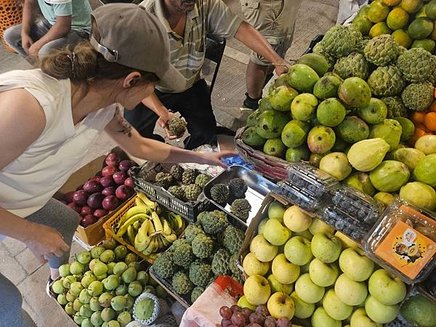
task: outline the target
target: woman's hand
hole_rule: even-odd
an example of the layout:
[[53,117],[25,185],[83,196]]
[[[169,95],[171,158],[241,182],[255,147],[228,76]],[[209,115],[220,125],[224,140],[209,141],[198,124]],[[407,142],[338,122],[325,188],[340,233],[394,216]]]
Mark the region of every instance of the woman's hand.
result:
[[64,242],[62,235],[58,231],[51,227],[40,224],[35,223],[31,223],[28,230],[28,234],[27,238],[23,241],[26,245],[32,252],[36,256],[39,261],[43,263],[47,261],[50,257],[54,256],[61,257],[63,253],[69,250],[69,246]]
[[227,167],[221,160],[222,158],[237,155],[237,152],[233,151],[231,151],[225,150],[227,151],[213,152],[200,152],[199,154],[201,155],[202,159],[199,163],[203,164],[214,165],[220,166],[224,168],[228,168]]

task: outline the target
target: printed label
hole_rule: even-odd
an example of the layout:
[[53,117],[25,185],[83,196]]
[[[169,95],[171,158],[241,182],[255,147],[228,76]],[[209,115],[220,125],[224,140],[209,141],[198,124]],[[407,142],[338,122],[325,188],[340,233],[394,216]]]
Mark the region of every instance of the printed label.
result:
[[433,257],[436,252],[436,243],[424,235],[414,229],[407,224],[401,221],[399,221],[375,250],[375,254],[380,258],[395,268],[406,276],[413,280]]

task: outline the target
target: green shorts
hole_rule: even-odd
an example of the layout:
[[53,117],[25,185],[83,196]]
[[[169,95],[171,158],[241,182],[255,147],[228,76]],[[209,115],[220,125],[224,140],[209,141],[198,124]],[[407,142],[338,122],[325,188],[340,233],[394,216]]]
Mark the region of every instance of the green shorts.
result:
[[[290,46],[292,42],[294,27],[297,14],[299,7],[303,0],[240,0],[244,19],[261,33],[271,45],[278,54],[283,57]],[[253,51],[250,55],[250,60],[259,65],[270,65],[270,62]]]

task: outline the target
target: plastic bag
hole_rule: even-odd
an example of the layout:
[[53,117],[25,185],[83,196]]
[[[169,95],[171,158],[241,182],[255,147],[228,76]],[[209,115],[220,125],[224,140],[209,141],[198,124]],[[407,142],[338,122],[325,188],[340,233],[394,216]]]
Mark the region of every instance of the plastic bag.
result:
[[368,3],[368,0],[339,0],[339,8],[337,20],[336,24],[345,24],[350,20],[352,20],[357,13],[360,7]]
[[232,278],[228,276],[219,276],[185,312],[179,327],[215,327],[220,325],[222,319],[219,313],[219,308],[222,306],[227,306],[229,307],[236,303],[236,298],[243,294],[242,285]]

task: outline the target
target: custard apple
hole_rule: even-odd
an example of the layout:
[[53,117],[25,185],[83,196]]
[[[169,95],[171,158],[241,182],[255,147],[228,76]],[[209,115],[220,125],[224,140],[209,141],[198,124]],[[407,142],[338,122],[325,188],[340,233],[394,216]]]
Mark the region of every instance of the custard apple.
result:
[[183,187],[181,186],[175,185],[168,187],[168,192],[169,192],[175,197],[179,199],[184,201],[186,200],[185,196],[185,192]]
[[313,50],[313,54],[314,53],[324,56],[331,67],[335,62],[336,61],[334,57],[328,54],[324,48],[321,42],[319,42],[314,46]]
[[171,174],[163,172],[160,172],[156,174],[155,179],[155,185],[162,187],[166,189],[170,187],[173,184],[174,180]]
[[337,74],[344,79],[351,77],[358,77],[366,80],[368,76],[369,72],[369,68],[368,63],[363,55],[359,53],[354,52],[347,56],[339,59],[334,66],[333,71]]
[[214,255],[212,261],[211,268],[214,274],[217,275],[225,275],[228,273],[229,269],[229,265],[230,255],[226,249],[222,248],[221,247]]
[[192,250],[195,256],[201,259],[205,259],[211,257],[213,253],[214,245],[213,239],[204,234],[199,234],[193,239],[192,244]]
[[388,66],[384,67],[379,67],[371,73],[367,81],[367,82],[371,89],[372,94],[379,97],[383,97],[399,95],[405,86],[405,82],[399,69],[395,66]]
[[405,88],[402,93],[401,97],[406,107],[412,110],[419,111],[423,111],[427,109],[431,105],[433,101],[433,94],[434,90],[433,86],[429,83],[412,83]]
[[185,195],[186,200],[189,201],[196,201],[198,197],[201,193],[202,191],[201,187],[196,184],[191,184],[183,187]]
[[230,210],[234,215],[244,221],[247,221],[249,214],[251,210],[251,206],[249,202],[245,199],[237,199],[232,202]]
[[210,190],[210,194],[211,198],[219,204],[224,205],[227,203],[230,194],[228,186],[225,184],[216,184],[212,186]]
[[215,235],[222,232],[227,227],[229,223],[228,222],[227,215],[223,212],[218,210],[214,210],[214,211],[209,212],[207,216],[200,220],[201,225],[206,233],[211,235]]
[[205,289],[203,287],[197,286],[192,290],[191,295],[191,302],[194,303],[197,299],[204,291]]
[[195,181],[195,185],[196,183],[202,190],[206,185],[212,178],[210,175],[205,174],[200,174],[196,177]]
[[182,267],[186,267],[190,265],[194,259],[194,257],[191,245],[187,242],[184,242],[179,244],[174,247],[174,251],[172,255],[174,264],[175,264]]
[[184,171],[184,170],[181,166],[177,165],[173,165],[170,169],[170,173],[173,177],[175,180],[180,181],[182,180],[182,175]]
[[175,265],[173,261],[172,255],[168,252],[164,252],[157,256],[157,257],[153,265],[153,269],[156,274],[160,277],[164,279],[170,278],[175,272],[176,270]]
[[335,58],[340,58],[346,56],[357,49],[359,44],[362,39],[362,34],[358,30],[351,26],[336,25],[329,29],[325,34],[321,42],[323,48],[327,54]]
[[223,234],[223,246],[232,254],[238,253],[242,245],[244,238],[244,233],[240,230],[233,226],[229,225],[225,230]]
[[195,237],[196,236],[201,233],[204,234],[204,232],[199,224],[189,224],[185,229],[184,233],[186,241],[188,241],[190,244]]
[[198,174],[198,171],[194,169],[185,169],[182,175],[182,184],[187,185],[193,184],[195,183],[195,179]]
[[404,77],[408,82],[418,83],[427,82],[435,83],[436,79],[436,57],[426,50],[419,48],[413,48],[406,51],[398,57],[397,65]]
[[189,293],[193,288],[193,285],[186,273],[179,271],[174,274],[172,278],[172,286],[176,293],[182,295]]
[[244,180],[240,178],[232,178],[229,182],[228,188],[229,186],[230,195],[235,198],[244,198],[245,194],[248,189],[248,187]]
[[383,34],[375,37],[368,41],[364,49],[364,53],[366,58],[368,62],[372,63],[378,66],[386,66],[392,64],[394,64],[399,55],[399,47],[391,35],[387,34]]
[[187,125],[185,120],[181,118],[177,117],[172,117],[167,123],[167,127],[170,134],[179,138],[183,136],[186,131],[186,129]]
[[243,283],[243,279],[242,272],[237,265],[239,257],[239,253],[232,254],[229,260],[229,269],[231,272],[233,277],[240,282]]
[[392,97],[384,97],[380,99],[386,104],[387,108],[387,118],[403,117],[407,117],[408,115],[407,109],[403,102],[399,96],[396,96]]
[[189,278],[192,283],[197,286],[204,287],[208,286],[210,280],[212,276],[211,264],[204,263],[198,260],[195,260],[189,267]]

